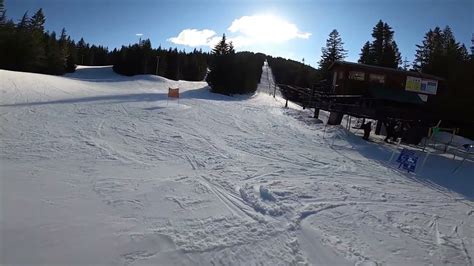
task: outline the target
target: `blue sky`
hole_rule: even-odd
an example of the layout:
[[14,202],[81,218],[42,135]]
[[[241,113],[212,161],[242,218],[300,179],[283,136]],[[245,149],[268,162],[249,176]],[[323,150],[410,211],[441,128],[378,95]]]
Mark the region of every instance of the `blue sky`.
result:
[[370,34],[374,25],[380,19],[388,23],[395,31],[395,37],[403,58],[412,60],[416,49],[415,45],[421,42],[425,33],[432,27],[450,25],[457,40],[469,47],[474,29],[474,5],[472,0],[359,0],[281,0],[277,1],[257,0],[193,0],[187,1],[121,0],[5,0],[8,17],[18,21],[26,10],[31,15],[42,6],[46,15],[46,30],[59,32],[64,26],[73,39],[78,40],[82,37],[88,42],[113,48],[137,42],[137,33],[142,33],[144,38],[150,38],[154,47],[177,47],[181,49],[192,50],[191,44],[206,51],[214,41],[224,33],[235,42],[238,50],[258,51],[273,55],[286,57],[301,61],[303,57],[307,63],[316,66],[321,54],[321,50],[330,31],[335,28],[340,32],[348,52],[347,61],[357,61],[362,45],[371,38]]

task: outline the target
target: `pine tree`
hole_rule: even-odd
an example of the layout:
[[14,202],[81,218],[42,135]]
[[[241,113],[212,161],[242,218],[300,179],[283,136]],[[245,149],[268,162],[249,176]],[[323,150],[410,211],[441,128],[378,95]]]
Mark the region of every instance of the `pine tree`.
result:
[[7,21],[6,20],[6,11],[4,5],[4,0],[0,0],[0,26],[1,26],[5,25]]
[[458,53],[459,58],[457,59],[464,61],[466,61],[470,59],[470,56],[466,47],[463,43],[459,49],[459,55]]
[[15,24],[11,21],[8,22],[6,18],[6,11],[4,7],[4,0],[0,0],[0,68],[8,68],[15,60],[12,55],[9,49],[13,49],[13,45],[15,32]]
[[77,50],[78,60],[79,64],[83,65],[87,63],[86,59],[88,47],[88,43],[87,45],[83,38],[81,38],[79,42],[77,44]]
[[384,55],[384,37],[386,36],[384,33],[384,24],[382,20],[379,20],[379,21],[375,26],[373,29],[372,36],[374,39],[371,44],[370,49],[370,53],[372,60],[370,64],[382,66],[382,59]]
[[370,64],[373,62],[371,57],[370,48],[370,43],[368,40],[364,45],[362,49],[361,50],[360,57],[358,61],[359,63],[366,64]]
[[326,46],[322,48],[322,54],[321,59],[319,63],[320,68],[323,73],[326,73],[329,67],[332,63],[336,61],[342,60],[347,56],[347,51],[343,49],[343,44],[342,39],[335,28],[329,35],[329,37],[326,41]]
[[399,52],[397,44],[393,41],[391,44],[387,45],[384,49],[384,53],[382,61],[382,66],[387,67],[394,68],[398,68],[401,63],[401,56]]
[[[456,103],[465,99],[474,99],[474,93],[470,88],[474,81],[472,73],[473,69],[473,65],[470,61],[466,47],[455,40],[454,36],[449,26],[447,26],[442,30],[438,27],[428,31],[425,35],[421,44],[417,46],[414,63],[416,69],[425,73],[436,75],[446,79],[445,84],[448,90],[443,92],[449,94],[443,100],[443,106],[451,108],[458,108]],[[474,106],[474,103],[466,103],[460,105],[470,106]]]
[[408,71],[410,66],[409,62],[406,56],[405,59],[403,61],[403,70]]
[[415,56],[414,65],[414,69],[425,72],[427,71],[430,72],[429,70],[433,65],[433,61],[436,61],[434,57],[439,57],[441,53],[441,31],[437,26],[434,30],[430,30],[426,33],[421,45],[416,45],[417,48]]
[[401,56],[396,43],[393,38],[394,32],[390,26],[386,23],[379,19],[379,22],[374,26],[372,34],[373,40],[371,43],[366,42],[361,50],[359,62],[367,64],[388,67],[393,68],[397,68],[401,63]]
[[394,32],[390,26],[386,23],[384,23],[384,49],[382,59],[382,66],[393,68],[398,68],[398,67],[401,63],[401,56],[398,47],[397,43],[393,40]]
[[232,84],[232,80],[235,80],[235,71],[234,67],[235,61],[234,62],[235,55],[233,49],[226,41],[225,33],[220,42],[216,44],[212,51],[213,57],[213,61],[210,68],[211,70],[207,77],[207,81],[211,87],[214,92],[227,94],[231,94],[235,91],[233,87],[236,83]]
[[233,44],[232,40],[231,42],[230,40],[228,47],[228,53],[231,54],[235,54],[235,50]]
[[214,48],[213,47],[212,53],[216,55],[223,55],[228,54],[230,49],[229,50],[229,46],[226,42],[226,38],[224,33],[221,40],[221,41],[218,42]]
[[48,36],[47,41],[46,50],[47,66],[44,73],[59,75],[64,73],[65,71],[65,58],[58,41],[56,39],[56,34],[57,33],[53,32]]
[[69,56],[68,37],[65,28],[63,28],[59,39],[59,45],[60,53],[62,60],[61,64],[64,68],[64,71],[66,71],[67,67],[67,59]]
[[28,16],[28,12],[25,12],[18,24],[17,23],[17,28],[20,30],[26,30],[28,29],[30,24],[30,20]]
[[68,36],[67,39],[67,47],[68,47],[67,51],[68,51],[66,59],[66,72],[74,72],[76,68],[76,63],[78,62],[77,49],[74,41]]
[[34,56],[35,58],[33,43],[34,43],[31,30],[30,23],[30,19],[27,12],[25,12],[21,19],[17,24],[14,39],[11,44],[11,51],[16,55],[15,61],[10,63],[10,69],[15,70],[26,71],[30,71],[34,72],[37,71],[34,67]]
[[446,77],[448,72],[457,67],[459,62],[468,61],[468,55],[466,47],[457,42],[456,41],[452,32],[449,26],[446,26],[442,31],[438,26],[432,30],[430,30],[426,33],[421,45],[417,45],[414,64],[416,69],[423,72]]
[[474,60],[474,34],[472,34],[471,45],[470,49],[471,51],[471,60]]
[[31,58],[32,67],[32,71],[37,72],[44,73],[48,64],[45,51],[45,47],[46,43],[45,40],[44,31],[45,17],[41,8],[31,17],[30,21],[31,41],[30,45],[32,57]]
[[45,16],[41,7],[35,14],[31,17],[30,24],[33,30],[37,30],[41,32],[44,32]]

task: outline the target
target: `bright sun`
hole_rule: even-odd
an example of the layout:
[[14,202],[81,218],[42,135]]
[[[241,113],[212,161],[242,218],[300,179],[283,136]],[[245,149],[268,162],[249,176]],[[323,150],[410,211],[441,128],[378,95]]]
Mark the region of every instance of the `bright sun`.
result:
[[233,33],[239,33],[241,40],[254,43],[279,43],[290,40],[290,39],[299,38],[307,39],[312,34],[299,31],[296,25],[274,15],[254,15],[252,16],[244,16],[238,19],[234,20],[228,30]]

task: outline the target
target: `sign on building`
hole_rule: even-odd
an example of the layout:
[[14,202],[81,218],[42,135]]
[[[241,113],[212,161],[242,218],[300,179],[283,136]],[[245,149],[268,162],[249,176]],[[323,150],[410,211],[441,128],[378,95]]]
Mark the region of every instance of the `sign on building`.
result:
[[436,95],[437,91],[438,81],[434,80],[418,78],[418,77],[407,76],[405,89],[408,91],[413,91],[413,92],[429,94]]

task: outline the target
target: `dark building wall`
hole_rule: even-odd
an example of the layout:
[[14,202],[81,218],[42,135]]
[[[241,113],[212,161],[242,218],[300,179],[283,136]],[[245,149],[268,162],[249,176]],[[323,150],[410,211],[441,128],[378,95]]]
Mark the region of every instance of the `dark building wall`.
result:
[[[419,77],[426,79],[438,80],[437,95],[442,95],[443,91],[445,90],[443,81],[430,76],[420,76],[420,73],[387,69],[368,66],[360,64],[354,64],[340,64],[334,65],[331,69],[333,72],[333,79],[336,78],[335,83],[332,81],[335,86],[333,91],[337,94],[356,95],[368,95],[368,88],[379,88],[396,89],[405,91],[406,81],[408,76]],[[436,96],[434,95],[428,95],[428,99],[431,100]],[[383,83],[379,81],[383,78]],[[409,92],[413,94],[417,92]]]

